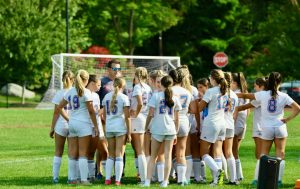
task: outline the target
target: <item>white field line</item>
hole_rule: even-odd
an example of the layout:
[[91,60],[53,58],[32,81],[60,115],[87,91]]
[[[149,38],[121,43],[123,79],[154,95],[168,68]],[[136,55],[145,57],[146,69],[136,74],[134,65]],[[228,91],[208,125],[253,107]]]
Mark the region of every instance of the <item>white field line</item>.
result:
[[2,164],[6,164],[19,163],[23,163],[35,161],[39,161],[52,159],[54,157],[43,157],[39,158],[32,158],[24,159],[8,160],[0,160],[0,165]]

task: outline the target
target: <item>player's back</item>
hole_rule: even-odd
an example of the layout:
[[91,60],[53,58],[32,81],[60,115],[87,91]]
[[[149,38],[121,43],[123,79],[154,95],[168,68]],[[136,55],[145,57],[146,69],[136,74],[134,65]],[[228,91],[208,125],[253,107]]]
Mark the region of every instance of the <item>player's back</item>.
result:
[[147,105],[150,99],[152,94],[152,90],[150,86],[145,83],[139,83],[134,86],[131,97],[131,109],[136,110],[137,105],[137,101],[136,96],[142,96],[142,100],[143,106],[140,113],[144,114],[146,117],[148,113],[148,109]]
[[189,108],[190,103],[192,99],[192,94],[186,89],[180,86],[173,86],[172,89],[174,96],[176,96],[180,101],[182,109],[179,112],[179,116],[187,116],[187,115]]

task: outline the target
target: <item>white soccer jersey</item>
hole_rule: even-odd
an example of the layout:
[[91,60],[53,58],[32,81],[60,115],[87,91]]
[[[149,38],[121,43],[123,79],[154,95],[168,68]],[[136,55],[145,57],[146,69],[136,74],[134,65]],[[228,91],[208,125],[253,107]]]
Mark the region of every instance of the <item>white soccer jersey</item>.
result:
[[134,86],[131,99],[131,109],[136,110],[137,106],[137,100],[136,96],[142,96],[143,107],[142,108],[140,112],[146,116],[147,116],[148,112],[148,108],[147,105],[150,99],[152,94],[152,90],[150,86],[145,83],[139,83]]
[[127,128],[125,123],[123,107],[129,107],[130,105],[128,97],[124,94],[120,92],[117,94],[115,107],[113,111],[110,108],[111,100],[114,93],[114,91],[105,95],[104,100],[103,98],[102,104],[104,107],[104,111],[106,111],[106,132],[127,132]]
[[[64,89],[60,90],[57,92],[52,100],[52,103],[56,105],[59,105],[62,99],[64,99],[64,95],[66,94],[69,89]],[[56,123],[57,124],[63,124],[67,123],[67,122],[60,114],[59,117]],[[69,109],[70,111],[70,106],[68,103],[68,105],[64,107],[64,110],[67,111],[65,112],[69,114],[70,113]]]
[[[242,110],[244,111],[240,111],[238,114],[238,116],[236,120],[235,125],[236,127],[240,127],[245,128],[246,126],[246,122],[247,114],[248,114],[247,110]],[[249,100],[247,99],[239,98],[238,100],[238,104],[237,106],[245,105],[245,104],[249,103]],[[234,91],[236,94],[241,93],[240,89],[238,89]]]
[[[94,92],[92,92],[93,105],[94,109],[97,122],[97,123],[99,130],[101,126],[102,128],[102,124],[99,116],[100,104],[100,99],[98,94]],[[91,123],[93,126],[92,122],[91,120]]]
[[192,88],[192,100],[195,100],[199,98],[198,94],[198,90],[195,86],[191,86]]
[[172,87],[173,95],[176,96],[180,101],[180,103],[182,108],[179,112],[179,116],[180,116],[182,120],[182,116],[183,117],[187,119],[188,119],[187,116],[189,108],[190,103],[192,99],[192,95],[189,91],[182,87],[178,86],[174,86]]
[[205,126],[224,127],[225,127],[224,109],[225,109],[227,102],[227,94],[223,95],[221,93],[219,85],[209,89],[204,93],[203,99],[207,104],[208,102],[208,112],[207,117],[205,117],[203,125]]
[[71,112],[70,115],[70,119],[84,122],[90,123],[90,117],[87,109],[86,102],[91,101],[92,101],[92,96],[91,91],[85,88],[84,87],[83,96],[79,97],[75,87],[73,87],[65,94],[64,98],[67,102],[68,101]]
[[294,101],[290,96],[285,93],[283,93],[279,91],[277,91],[278,94],[275,99],[271,96],[271,92],[270,90],[268,91],[262,91],[254,93],[255,97],[255,99],[261,103],[261,126],[264,127],[276,127],[286,125],[280,120],[283,119],[284,113],[284,107],[287,105],[291,105]]
[[238,104],[238,98],[236,94],[231,90],[230,90],[231,106],[231,108],[227,107],[225,109],[225,114],[226,128],[230,129],[234,129],[234,124],[233,113],[235,109]]
[[155,111],[151,125],[151,127],[150,131],[152,134],[165,135],[174,135],[176,134],[176,130],[174,120],[174,111],[178,111],[182,109],[179,99],[175,96],[173,96],[174,106],[170,109],[165,103],[165,96],[164,92],[158,92],[153,94],[148,104],[149,107],[154,107]]
[[254,108],[253,119],[253,130],[256,129],[260,131],[261,131],[261,106],[260,102],[256,100],[252,100],[250,103],[256,108]]

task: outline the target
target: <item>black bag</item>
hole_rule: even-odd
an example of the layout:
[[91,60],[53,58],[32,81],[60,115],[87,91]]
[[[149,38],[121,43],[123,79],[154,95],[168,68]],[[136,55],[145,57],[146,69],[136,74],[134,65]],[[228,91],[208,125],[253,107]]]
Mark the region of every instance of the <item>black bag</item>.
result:
[[281,159],[274,157],[272,157],[265,155],[260,158],[259,173],[258,180],[257,189],[278,189],[278,181],[279,171]]

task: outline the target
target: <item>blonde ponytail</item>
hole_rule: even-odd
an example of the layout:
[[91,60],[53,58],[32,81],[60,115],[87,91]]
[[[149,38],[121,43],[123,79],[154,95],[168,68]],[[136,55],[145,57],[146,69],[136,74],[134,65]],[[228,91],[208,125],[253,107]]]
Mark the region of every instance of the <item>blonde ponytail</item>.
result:
[[83,70],[78,70],[77,74],[76,75],[75,86],[77,93],[79,97],[83,96],[84,89],[85,87],[84,82],[87,81],[88,81],[89,77],[89,73],[87,71]]
[[74,75],[72,71],[68,70],[67,70],[63,72],[62,76],[63,88],[66,89],[70,88],[72,86],[74,79]]

